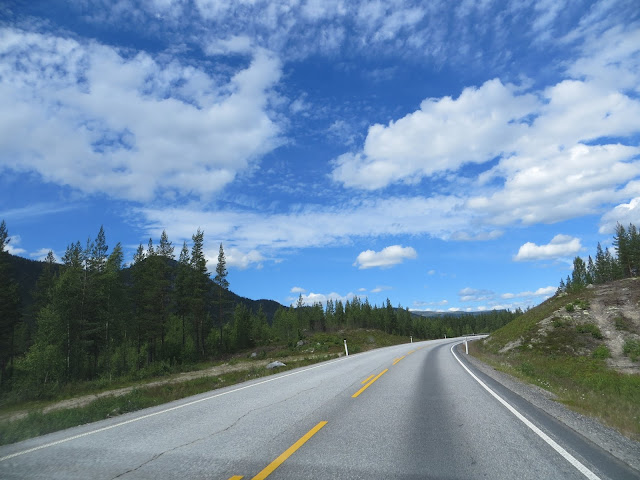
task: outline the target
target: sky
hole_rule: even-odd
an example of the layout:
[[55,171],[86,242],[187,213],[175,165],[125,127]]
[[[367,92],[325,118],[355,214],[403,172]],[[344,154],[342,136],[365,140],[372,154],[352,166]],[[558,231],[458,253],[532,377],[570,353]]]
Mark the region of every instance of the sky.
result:
[[609,248],[616,223],[640,225],[640,8],[636,0],[363,1],[355,0],[2,0],[0,9],[0,214],[11,234],[10,253],[42,260],[51,249],[59,261],[70,243],[95,238],[102,225],[110,248],[120,241],[128,263],[139,244],[157,243],[164,229],[177,253],[199,228],[203,231],[209,271],[214,272],[220,245],[224,247],[231,291],[246,297],[294,304],[301,295],[306,304],[358,297],[378,306],[386,301],[414,310],[475,311],[532,307],[554,294],[561,278],[570,275],[574,256],[594,255],[598,241]]

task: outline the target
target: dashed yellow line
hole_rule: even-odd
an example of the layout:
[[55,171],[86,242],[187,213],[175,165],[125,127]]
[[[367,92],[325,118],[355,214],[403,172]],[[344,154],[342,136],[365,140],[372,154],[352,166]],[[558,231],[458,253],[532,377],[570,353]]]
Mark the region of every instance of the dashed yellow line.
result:
[[409,355],[415,352],[417,350],[412,350],[408,352],[407,355]]
[[252,480],[264,480],[277,468],[302,446],[305,443],[314,435],[327,424],[327,421],[321,421],[272,462],[254,477]]
[[370,386],[376,381],[385,373],[389,370],[385,369],[366,384],[359,390],[354,394],[353,393],[352,398],[356,398]]
[[228,479],[230,480],[240,480],[244,477],[243,476],[237,475],[235,476],[233,476]]
[[403,359],[406,357],[404,356],[397,358],[394,360],[393,365],[395,365]]
[[367,383],[370,379],[374,377],[374,374],[371,375],[361,382],[361,384],[363,384]]

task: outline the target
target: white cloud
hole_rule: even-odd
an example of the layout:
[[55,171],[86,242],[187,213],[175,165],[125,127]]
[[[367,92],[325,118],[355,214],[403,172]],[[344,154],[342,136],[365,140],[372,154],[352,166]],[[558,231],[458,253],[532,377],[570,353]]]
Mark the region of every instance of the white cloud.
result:
[[[243,270],[248,268],[253,265],[259,269],[263,267],[263,263],[266,259],[256,250],[251,250],[245,253],[236,248],[231,248],[225,251],[225,258],[227,266],[231,267],[235,267]],[[217,251],[214,258],[213,256],[213,265],[217,264]]]
[[500,298],[505,299],[523,298],[534,297],[549,297],[555,294],[557,287],[549,286],[539,288],[534,292],[529,291],[521,292],[516,294],[510,293],[501,294]]
[[[348,300],[350,301],[356,296],[351,292],[345,295],[341,295],[335,292],[332,292],[328,294],[316,293],[311,292],[307,294],[301,294],[303,304],[309,306],[319,303],[324,306],[328,300],[336,301],[339,300],[344,304]],[[288,299],[291,305],[295,306],[300,297],[289,297]]]
[[[49,252],[53,250],[49,248],[41,248],[35,252],[29,253],[29,256],[34,259],[40,261],[45,261],[47,257]],[[54,257],[55,259],[55,254]]]
[[[0,109],[13,112],[0,118],[0,165],[21,172],[38,172],[44,180],[73,187],[86,192],[102,192],[117,197],[133,200],[147,200],[168,195],[207,197],[218,191],[280,143],[279,129],[267,112],[270,90],[279,80],[282,69],[278,59],[264,50],[256,49],[249,67],[237,71],[226,81],[200,69],[139,52],[131,56],[124,56],[116,49],[93,42],[85,43],[52,35],[28,33],[17,29],[0,28],[0,54],[5,58],[0,67]],[[29,136],[29,142],[22,141],[25,131]]]
[[417,258],[417,252],[411,247],[403,247],[399,245],[391,245],[378,252],[371,250],[367,250],[360,253],[353,265],[361,269],[377,267],[387,268],[401,263],[406,259],[413,259]]
[[[586,215],[598,214],[613,204],[628,201],[640,193],[629,188],[640,175],[640,147],[636,144],[640,130],[640,101],[638,97],[640,65],[640,30],[615,27],[597,31],[604,36],[601,43],[596,33],[582,46],[582,55],[572,62],[568,61],[564,79],[546,88],[523,93],[524,89],[493,79],[476,88],[466,87],[458,98],[445,97],[424,99],[419,109],[385,125],[372,124],[361,149],[342,154],[333,160],[332,180],[345,186],[366,190],[376,190],[398,183],[412,184],[428,178],[451,182],[452,190],[459,191],[462,185],[466,193],[465,213],[483,217],[484,228],[477,237],[470,229],[449,232],[452,239],[472,240],[497,238],[502,231],[487,228],[492,225],[551,223]],[[497,165],[481,174],[476,184],[466,183],[456,174],[466,165],[486,163],[498,159]],[[556,20],[556,13],[538,17],[538,27],[545,28]],[[459,133],[464,131],[464,142]]]
[[19,256],[27,252],[26,250],[17,246],[21,243],[21,237],[18,235],[8,236],[8,242],[5,246],[5,251],[12,255]]
[[370,293],[380,293],[384,291],[392,290],[393,288],[394,287],[386,286],[378,286],[370,291],[372,292]]
[[428,234],[434,237],[447,238],[450,232],[474,227],[467,213],[460,209],[460,200],[454,197],[435,197],[429,198],[416,197],[412,198],[396,197],[347,203],[333,206],[311,206],[282,213],[223,210],[205,211],[198,205],[179,208],[140,208],[133,211],[132,222],[139,222],[148,235],[158,239],[163,230],[177,242],[190,239],[192,234],[200,227],[205,233],[205,241],[212,241],[216,248],[219,243],[247,251],[251,250],[266,251],[295,248],[305,248],[341,244],[354,237],[412,234]]
[[290,293],[306,293],[306,289],[299,287],[295,286],[291,288]]
[[484,289],[476,289],[468,287],[460,290],[458,294],[461,302],[479,302],[491,300],[495,295],[492,291]]
[[640,225],[640,197],[634,197],[629,203],[625,203],[618,205],[602,217],[600,224],[599,232],[603,234],[610,234],[614,232],[617,224],[619,223],[625,227],[630,224]]
[[[528,127],[523,118],[535,112],[540,108],[537,99],[531,94],[517,95],[515,86],[505,85],[496,79],[487,82],[479,88],[466,88],[456,100],[449,97],[425,99],[419,110],[385,126],[377,124],[370,127],[362,152],[344,154],[334,161],[333,179],[346,186],[367,189],[378,189],[399,181],[412,182],[437,173],[456,170],[466,163],[484,163],[503,153],[509,153],[515,140],[526,133]],[[460,142],[460,132],[465,132],[465,140]]]
[[562,257],[573,256],[582,250],[580,239],[566,235],[559,234],[554,237],[549,244],[543,245],[537,245],[531,242],[528,242],[521,246],[518,252],[513,259],[516,261],[531,261],[556,259]]

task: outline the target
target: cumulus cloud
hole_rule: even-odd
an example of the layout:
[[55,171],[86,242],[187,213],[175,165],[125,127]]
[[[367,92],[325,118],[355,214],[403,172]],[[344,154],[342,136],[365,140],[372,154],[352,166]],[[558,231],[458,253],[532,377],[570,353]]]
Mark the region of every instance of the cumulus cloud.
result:
[[[265,259],[261,253],[256,250],[251,250],[248,252],[243,252],[236,248],[231,248],[225,251],[225,258],[227,266],[238,268],[242,270],[249,268],[250,266],[254,266],[259,269],[263,267],[263,263]],[[217,262],[217,253],[213,261],[215,266]]]
[[401,263],[406,259],[413,259],[417,258],[417,252],[411,247],[403,247],[400,245],[391,245],[378,252],[371,250],[367,250],[360,253],[353,265],[358,267],[360,269],[364,269],[376,267],[387,268]]
[[306,289],[299,287],[295,286],[291,288],[290,293],[306,293]]
[[[279,144],[279,129],[268,113],[269,90],[280,80],[281,66],[278,59],[265,50],[255,50],[248,67],[238,70],[227,80],[195,67],[141,52],[125,56],[117,49],[94,42],[83,42],[50,34],[29,33],[15,28],[2,28],[0,32],[0,109],[13,115],[0,117],[0,166],[21,172],[37,172],[44,180],[73,187],[88,193],[99,192],[130,200],[148,200],[169,195],[207,197],[218,191]],[[24,143],[25,133],[30,140]]]
[[8,242],[5,246],[5,251],[12,255],[18,256],[26,253],[26,250],[18,246],[21,242],[21,237],[18,235],[8,236]]
[[614,232],[617,224],[619,223],[626,227],[628,224],[640,225],[640,197],[634,197],[629,203],[625,203],[618,205],[603,216],[600,223],[599,232],[603,234],[610,234]]
[[[601,213],[605,208],[638,196],[638,189],[628,189],[640,175],[640,148],[635,139],[640,132],[640,100],[637,95],[640,66],[640,43],[632,40],[640,38],[637,30],[617,26],[596,33],[585,44],[578,59],[567,63],[564,79],[543,89],[530,90],[493,79],[478,87],[466,87],[457,98],[447,97],[425,99],[417,110],[384,125],[377,124],[370,126],[362,148],[344,153],[333,160],[332,180],[344,186],[368,191],[382,189],[398,183],[414,184],[425,179],[448,179],[455,185],[463,168],[473,164],[488,165],[475,184],[464,184],[467,194],[465,209],[483,217],[485,226],[496,225],[551,223],[581,216]],[[451,238],[470,240],[497,237],[502,231],[485,229],[477,238],[467,230],[451,233]],[[555,14],[540,20],[540,26],[554,21]],[[605,41],[599,43],[600,33]]]
[[513,259],[516,261],[531,261],[556,259],[562,257],[573,256],[582,250],[580,239],[566,235],[559,234],[554,237],[549,244],[543,245],[538,245],[532,242],[528,242],[521,246],[518,252]]
[[[456,100],[449,97],[425,99],[422,103],[419,110],[387,125],[376,124],[370,127],[362,152],[343,154],[335,160],[332,175],[334,180],[347,186],[374,190],[399,181],[412,182],[439,172],[454,171],[467,163],[484,163],[497,156],[509,152],[514,141],[525,133],[528,128],[526,117],[536,112],[539,107],[536,97],[529,94],[517,95],[515,86],[505,85],[496,79],[487,82],[479,88],[466,88]],[[465,132],[465,141],[460,141],[460,132]]]

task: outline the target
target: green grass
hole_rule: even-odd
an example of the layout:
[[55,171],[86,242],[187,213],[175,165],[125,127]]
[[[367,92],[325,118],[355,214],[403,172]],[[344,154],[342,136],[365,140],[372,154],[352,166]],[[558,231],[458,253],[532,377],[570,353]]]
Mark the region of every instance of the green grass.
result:
[[[561,402],[579,412],[596,417],[635,440],[640,440],[640,375],[622,374],[608,367],[605,360],[612,354],[602,341],[602,333],[596,325],[591,323],[574,325],[570,320],[552,316],[556,310],[565,309],[570,304],[578,308],[588,308],[590,292],[585,291],[577,294],[551,298],[495,332],[485,341],[473,342],[469,352],[498,369],[553,392]],[[628,341],[629,356],[640,357],[640,342]],[[550,331],[545,335],[540,335],[539,321],[551,317]],[[500,354],[502,347],[519,339],[520,345]]]

